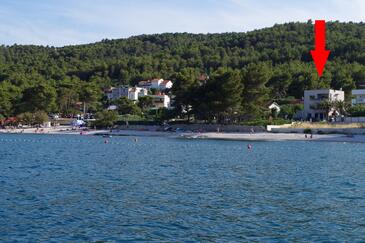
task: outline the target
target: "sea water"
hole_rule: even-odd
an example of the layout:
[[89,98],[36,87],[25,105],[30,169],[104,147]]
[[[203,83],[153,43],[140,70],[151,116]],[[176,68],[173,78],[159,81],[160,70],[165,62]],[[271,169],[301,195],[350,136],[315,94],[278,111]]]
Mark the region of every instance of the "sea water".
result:
[[7,242],[83,242],[145,241],[166,242],[186,241],[195,242],[245,242],[260,241],[264,242],[301,241],[343,241],[352,242],[365,240],[365,144],[310,142],[254,142],[252,151],[247,150],[247,142],[241,141],[191,140],[151,137],[139,137],[136,143],[132,137],[120,137],[104,138],[95,136],[51,135],[3,135],[0,139],[0,242]]

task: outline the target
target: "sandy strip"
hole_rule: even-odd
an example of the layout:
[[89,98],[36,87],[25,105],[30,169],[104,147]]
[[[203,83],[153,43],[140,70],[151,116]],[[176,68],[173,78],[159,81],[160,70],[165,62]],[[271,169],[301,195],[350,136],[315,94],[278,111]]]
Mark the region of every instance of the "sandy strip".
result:
[[151,131],[129,130],[113,130],[111,133],[110,130],[91,130],[74,129],[69,126],[61,126],[63,127],[51,128],[46,128],[38,129],[34,128],[18,129],[0,129],[0,134],[46,134],[50,135],[54,134],[65,135],[98,135],[119,136],[160,136],[158,137],[175,136],[176,138],[177,133],[165,132]]
[[206,139],[229,140],[252,141],[311,141],[334,142],[350,142],[365,143],[365,135],[354,135],[352,138],[346,135],[340,134],[313,135],[313,138],[305,138],[304,134],[279,133],[258,133],[254,134],[234,133],[199,133],[191,134],[186,133],[181,135],[182,137],[189,138]]
[[101,135],[120,136],[143,136],[154,137],[152,136],[159,137],[176,137],[177,135],[177,133],[168,132],[158,131],[150,131],[132,130],[114,130],[110,133],[109,131],[95,133],[95,135]]
[[315,135],[314,134],[312,138],[308,135],[306,139],[304,134],[286,133],[257,133],[253,134],[245,133],[216,133],[212,132],[206,133],[179,133],[167,132],[149,131],[127,130],[113,130],[112,134],[107,131],[106,133],[100,132],[99,135],[124,136],[148,136],[169,137],[189,139],[208,139],[225,140],[248,141],[304,141],[315,142],[313,141],[322,142],[348,142],[365,143],[365,135],[355,135],[352,137],[342,134],[337,134]]
[[39,134],[80,135],[81,131],[83,135],[97,135],[120,136],[145,136],[170,137],[192,139],[208,139],[225,140],[248,141],[301,141],[334,142],[346,142],[365,143],[365,135],[355,135],[351,137],[341,134],[337,134],[313,135],[313,138],[305,138],[305,134],[287,133],[257,133],[253,134],[245,133],[216,133],[212,132],[206,133],[178,133],[168,132],[150,131],[128,130],[114,130],[111,132],[108,130],[95,130],[83,131],[79,129],[74,130],[70,127],[64,126],[65,127],[39,129],[37,133],[35,128],[4,130],[6,129],[0,129],[0,133],[15,134]]
[[84,131],[81,129],[73,129],[72,127],[68,126],[59,126],[61,127],[53,128],[55,127],[49,128],[44,128],[38,129],[34,128],[16,129],[0,129],[0,135],[1,133],[12,134],[50,134],[69,135],[80,135],[81,132],[83,136],[84,135],[93,135],[102,132],[109,132],[106,130],[94,130]]

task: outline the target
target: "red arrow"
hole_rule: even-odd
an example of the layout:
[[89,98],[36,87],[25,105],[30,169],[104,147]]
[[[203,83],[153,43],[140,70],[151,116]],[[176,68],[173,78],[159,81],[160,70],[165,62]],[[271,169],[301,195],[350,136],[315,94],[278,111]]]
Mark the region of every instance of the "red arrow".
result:
[[326,36],[326,29],[325,20],[316,20],[315,23],[315,50],[311,50],[310,52],[314,61],[318,74],[319,77],[321,77],[330,52],[329,50],[325,50]]

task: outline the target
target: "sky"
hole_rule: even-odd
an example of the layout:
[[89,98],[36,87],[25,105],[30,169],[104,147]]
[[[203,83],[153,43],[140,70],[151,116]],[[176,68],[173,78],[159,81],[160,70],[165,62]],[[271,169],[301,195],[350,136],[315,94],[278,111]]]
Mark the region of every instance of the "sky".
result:
[[91,43],[106,39],[126,38],[134,35],[173,32],[208,33],[237,32],[244,32],[288,22],[297,21],[305,22],[310,19],[338,20],[342,22],[365,22],[365,0],[306,0],[302,1],[296,0],[0,0],[0,44],[8,45],[17,44],[29,44],[59,46]]

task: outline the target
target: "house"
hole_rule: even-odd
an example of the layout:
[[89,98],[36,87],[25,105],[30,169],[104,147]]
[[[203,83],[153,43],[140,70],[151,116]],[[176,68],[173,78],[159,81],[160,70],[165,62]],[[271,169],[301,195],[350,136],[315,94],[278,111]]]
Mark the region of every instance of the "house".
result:
[[352,105],[365,105],[365,89],[355,89],[357,90],[352,90]]
[[171,89],[173,85],[172,81],[170,80],[158,79],[154,79],[152,80],[142,81],[138,82],[138,87],[144,88],[149,90],[151,89],[155,89],[161,91],[163,91],[167,89]]
[[152,109],[166,108],[170,108],[171,106],[171,102],[170,97],[164,94],[159,94],[157,95],[150,95],[151,98],[152,96],[152,101],[153,105]]
[[143,81],[139,81],[137,86],[142,88],[149,89],[147,90],[151,89],[151,85],[152,85],[150,80],[145,81],[144,79]]
[[131,87],[125,86],[122,86],[114,88],[114,87],[107,90],[106,89],[106,94],[108,99],[111,100],[119,99],[121,97],[126,97],[131,100],[137,101],[139,97],[145,96],[148,94],[148,90],[144,88],[138,87]]
[[144,88],[136,87],[131,87],[133,88],[129,88],[128,93],[128,99],[132,100],[137,101],[139,97],[147,96],[148,94],[148,90]]
[[151,80],[151,88],[158,90],[160,90],[160,86],[163,81],[163,79],[155,79]]
[[1,126],[16,125],[14,124],[18,123],[18,119],[15,117],[8,117],[10,118],[6,118],[0,119],[0,124]]
[[209,76],[205,74],[201,74],[198,78],[198,80],[200,83],[200,85],[205,85],[209,79]]
[[111,100],[112,98],[112,93],[115,88],[113,87],[108,87],[110,88],[105,88],[104,91],[104,93],[108,100]]
[[112,87],[109,89],[105,90],[105,93],[109,101],[110,100],[114,100],[124,96],[127,97],[128,95],[128,87],[124,86],[119,86],[121,87]]
[[280,106],[275,102],[274,102],[272,103],[268,106],[268,107],[270,111],[275,110],[276,110],[276,113],[279,114],[281,110]]
[[337,101],[344,101],[344,91],[340,90],[326,89],[321,89],[317,90],[305,90],[304,95],[304,118],[308,120],[322,120],[326,119],[330,116],[334,115],[334,109],[327,110],[322,107],[321,108],[321,104],[326,101],[332,102]]
[[200,74],[198,78],[199,81],[204,81],[209,80],[209,76],[205,74]]
[[111,105],[106,109],[109,110],[116,110],[119,108],[115,105]]
[[160,90],[162,90],[171,89],[173,85],[172,81],[170,80],[164,80],[164,81],[160,83]]

